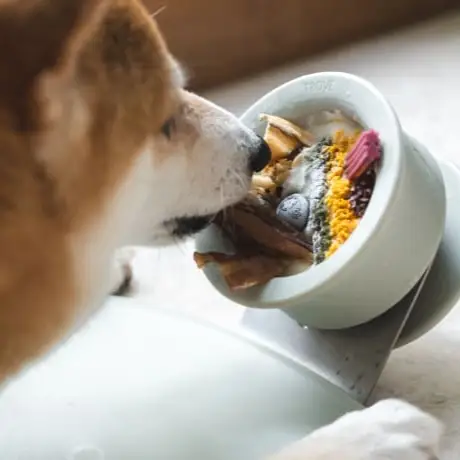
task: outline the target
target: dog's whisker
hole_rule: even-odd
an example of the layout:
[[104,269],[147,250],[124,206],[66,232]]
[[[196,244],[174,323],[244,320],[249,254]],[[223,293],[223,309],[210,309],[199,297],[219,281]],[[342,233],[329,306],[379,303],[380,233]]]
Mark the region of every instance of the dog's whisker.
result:
[[212,224],[215,220],[219,213],[215,213],[210,219],[210,223]]
[[243,179],[240,174],[233,170],[231,170],[232,175],[234,176],[237,182],[238,182],[242,189],[245,189],[246,187],[244,182]]
[[220,188],[221,205],[222,213],[224,220],[227,218],[227,208],[226,204],[227,204],[226,200],[226,196],[224,184],[222,184]]
[[155,11],[155,12],[151,14],[151,18],[155,18],[165,10],[167,6],[165,5],[162,6]]
[[225,192],[223,184],[222,184],[219,189],[220,195],[220,204],[222,208],[224,208],[226,203],[225,202]]
[[158,264],[162,263],[162,249],[160,248],[156,249],[155,250],[157,262]]
[[188,257],[188,255],[184,241],[177,237],[178,236],[173,236],[173,244],[176,248],[177,247],[181,254],[187,257]]

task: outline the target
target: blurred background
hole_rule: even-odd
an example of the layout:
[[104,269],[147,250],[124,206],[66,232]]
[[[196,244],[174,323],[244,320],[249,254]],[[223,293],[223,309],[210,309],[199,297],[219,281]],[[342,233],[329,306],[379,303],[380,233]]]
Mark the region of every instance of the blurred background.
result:
[[191,81],[193,89],[206,89],[265,71],[271,68],[304,58],[341,46],[378,35],[392,32],[400,28],[441,14],[460,6],[460,0],[287,0],[283,2],[279,0],[144,0],[150,11],[157,14],[157,19],[174,54],[189,67],[193,77]]

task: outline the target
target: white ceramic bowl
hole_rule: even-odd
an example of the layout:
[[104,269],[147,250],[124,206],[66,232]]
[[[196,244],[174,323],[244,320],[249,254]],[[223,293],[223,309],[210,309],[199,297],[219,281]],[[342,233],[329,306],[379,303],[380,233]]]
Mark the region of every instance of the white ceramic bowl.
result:
[[[403,131],[393,109],[381,93],[367,81],[354,75],[332,72],[312,74],[295,79],[275,89],[256,102],[241,118],[246,124],[262,135],[265,125],[258,120],[261,112],[282,116],[300,124],[308,114],[327,109],[339,109],[355,118],[366,128],[371,128],[379,132],[384,149],[383,159],[371,201],[361,222],[345,244],[330,258],[319,265],[296,275],[274,279],[263,286],[233,293],[229,289],[214,265],[209,265],[203,270],[210,281],[223,295],[244,306],[260,308],[280,308],[302,325],[329,329],[350,327],[369,321],[391,308],[414,286],[433,259],[441,240],[445,219],[446,198],[442,175],[437,163],[427,150]],[[213,250],[230,253],[233,249],[216,227],[212,226],[198,236],[196,246],[199,252]]]

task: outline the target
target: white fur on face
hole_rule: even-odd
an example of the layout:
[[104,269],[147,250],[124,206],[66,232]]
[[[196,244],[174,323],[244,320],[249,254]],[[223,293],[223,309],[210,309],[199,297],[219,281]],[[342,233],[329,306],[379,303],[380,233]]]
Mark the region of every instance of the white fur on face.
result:
[[261,144],[260,139],[234,116],[223,109],[195,95],[184,92],[184,100],[180,111],[172,120],[170,138],[156,139],[152,145],[155,182],[152,186],[152,209],[156,222],[151,236],[154,244],[160,244],[169,239],[174,231],[174,219],[186,217],[196,217],[213,215],[224,208],[242,199],[249,190],[251,174],[249,163],[251,153],[255,152]]
[[[113,195],[111,200],[86,232],[71,241],[77,263],[76,271],[79,275],[82,293],[85,298],[101,299],[112,288],[108,271],[115,250],[124,246],[150,244],[165,244],[175,240],[175,218],[209,216],[242,199],[249,190],[251,175],[249,163],[251,153],[257,149],[261,141],[234,116],[204,99],[185,93],[183,107],[174,120],[171,136],[159,135],[149,141],[138,156],[135,163]],[[103,280],[99,278],[102,272],[107,275]]]

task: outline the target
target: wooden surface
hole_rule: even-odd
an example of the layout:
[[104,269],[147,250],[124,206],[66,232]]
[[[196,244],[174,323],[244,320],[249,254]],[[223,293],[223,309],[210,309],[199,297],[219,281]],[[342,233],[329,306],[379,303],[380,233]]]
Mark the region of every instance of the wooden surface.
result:
[[152,13],[165,7],[156,17],[172,51],[191,70],[193,89],[201,89],[224,83],[340,45],[429,17],[460,4],[460,0],[287,0],[283,2],[279,0],[143,0]]

